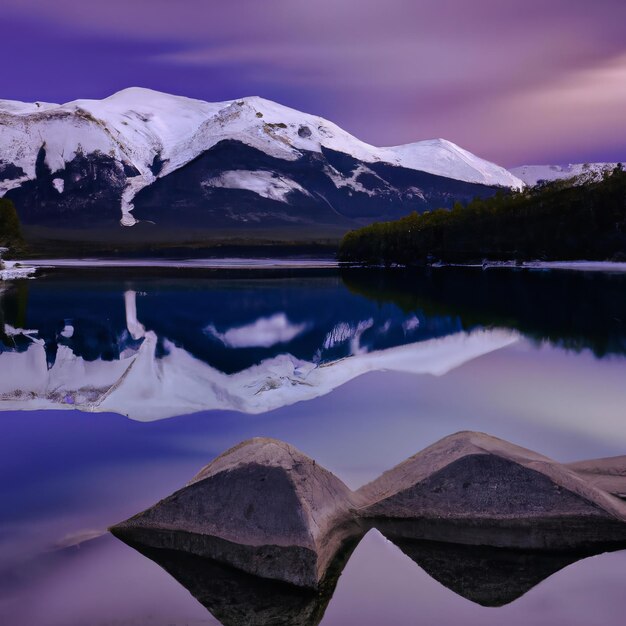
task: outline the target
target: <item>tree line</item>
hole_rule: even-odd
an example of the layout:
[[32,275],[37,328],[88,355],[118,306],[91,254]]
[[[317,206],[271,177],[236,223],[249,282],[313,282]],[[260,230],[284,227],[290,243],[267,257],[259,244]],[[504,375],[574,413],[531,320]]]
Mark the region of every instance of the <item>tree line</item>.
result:
[[414,213],[395,221],[378,223],[347,233],[340,243],[339,261],[367,264],[423,265],[438,261],[452,263],[467,263],[485,260],[569,260],[582,259],[605,260],[626,260],[626,173],[620,163],[612,172],[607,172],[598,180],[573,179],[543,184],[513,192],[501,190],[494,197],[483,199],[477,198],[465,205],[457,201],[451,210],[439,209],[421,214]]

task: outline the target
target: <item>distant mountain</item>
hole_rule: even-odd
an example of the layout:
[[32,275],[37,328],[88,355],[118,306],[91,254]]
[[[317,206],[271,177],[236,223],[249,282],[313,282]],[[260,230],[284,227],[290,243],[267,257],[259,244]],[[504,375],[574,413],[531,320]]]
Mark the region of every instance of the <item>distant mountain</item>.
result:
[[499,187],[520,188],[523,181],[501,167],[477,157],[450,142],[439,139],[380,149],[362,142],[329,121],[256,97],[218,103],[210,103],[133,87],[101,100],[78,100],[64,105],[0,101],[0,194],[14,200],[27,231],[56,236],[72,231],[76,237],[109,236],[141,222],[130,237],[157,240],[168,240],[272,233],[301,239],[324,233],[340,234],[348,228],[442,206],[451,206],[454,201],[493,195]]
[[605,171],[611,171],[616,167],[617,163],[585,163],[583,164],[553,165],[525,165],[510,169],[510,173],[522,180],[526,185],[533,186],[541,182],[548,182],[582,176],[588,181],[598,180]]

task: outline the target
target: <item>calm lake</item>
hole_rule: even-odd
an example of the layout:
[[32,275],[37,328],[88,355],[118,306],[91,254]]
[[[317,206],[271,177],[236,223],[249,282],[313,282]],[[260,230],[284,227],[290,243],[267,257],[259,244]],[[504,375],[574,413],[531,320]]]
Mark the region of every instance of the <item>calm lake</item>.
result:
[[[565,462],[624,454],[626,450],[626,274],[578,271],[446,268],[423,271],[324,268],[244,269],[125,268],[43,270],[37,279],[1,283],[0,301],[0,623],[9,626],[144,626],[300,624],[349,625],[477,624],[613,625],[624,624],[626,551],[554,562],[511,554],[503,560],[483,554],[459,554],[440,546],[427,561],[417,564],[376,531],[370,531],[349,557],[333,594],[296,601],[287,593],[256,589],[225,571],[233,596],[212,597],[212,573],[193,562],[185,567],[156,562],[110,536],[106,529],[180,488],[202,467],[226,449],[250,437],[267,436],[288,441],[355,489],[442,437],[461,430],[483,431]],[[258,603],[285,616],[281,622],[264,620]],[[499,573],[480,588],[481,564]]]

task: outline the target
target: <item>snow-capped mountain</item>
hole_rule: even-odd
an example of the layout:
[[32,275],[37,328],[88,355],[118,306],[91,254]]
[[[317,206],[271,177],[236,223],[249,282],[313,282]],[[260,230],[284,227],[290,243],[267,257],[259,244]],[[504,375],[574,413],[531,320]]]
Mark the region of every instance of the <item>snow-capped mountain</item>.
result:
[[515,177],[521,179],[526,185],[533,186],[541,182],[548,182],[582,176],[584,177],[585,181],[597,180],[602,176],[605,171],[611,171],[616,167],[617,163],[586,163],[582,164],[552,165],[525,165],[513,168],[510,171]]
[[79,100],[62,105],[0,101],[0,193],[13,199],[26,226],[80,229],[151,222],[156,230],[190,230],[319,225],[334,225],[337,229],[435,207],[451,205],[455,200],[490,195],[499,187],[519,188],[523,182],[506,170],[441,139],[383,148],[364,143],[329,121],[256,97],[218,103],[210,103],[133,87],[101,100]]

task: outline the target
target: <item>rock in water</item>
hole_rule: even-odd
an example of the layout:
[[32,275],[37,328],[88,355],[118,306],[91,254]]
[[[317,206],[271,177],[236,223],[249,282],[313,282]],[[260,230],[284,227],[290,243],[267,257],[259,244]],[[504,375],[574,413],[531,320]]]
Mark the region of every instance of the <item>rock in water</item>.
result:
[[[135,548],[169,564],[166,568],[203,598],[202,602],[229,622],[240,618],[220,603],[221,584],[252,600],[242,613],[258,615],[260,623],[276,623],[273,607],[265,604],[265,584],[225,573],[210,592],[199,593],[196,573],[187,577],[179,565],[189,557],[201,557],[195,573],[223,566],[282,585],[289,583],[315,594],[312,600],[285,592],[293,624],[313,624],[322,611],[348,553],[368,530],[374,527],[444,583],[470,599],[485,604],[504,604],[572,559],[626,545],[626,504],[597,485],[596,475],[622,479],[623,459],[588,461],[568,467],[536,453],[484,434],[464,431],[441,440],[354,493],[335,476],[286,443],[269,439],[252,439],[232,448],[201,470],[184,488],[111,529],[116,536]],[[502,572],[475,586],[471,572],[490,562]],[[466,546],[492,547],[496,552],[467,550]],[[540,551],[545,554],[510,554],[506,550]]]
[[407,460],[359,490],[356,494],[366,503],[355,511],[387,536],[528,549],[568,549],[601,544],[607,545],[626,541],[626,504],[590,483],[568,468],[534,452],[482,433],[462,432],[443,439]]
[[360,531],[350,511],[359,501],[338,478],[289,445],[276,440],[257,438],[242,443],[226,452],[204,468],[183,488],[148,509],[113,527],[111,531],[122,540],[155,548],[174,549],[218,561],[254,575],[286,582],[303,587],[317,588],[337,552]]

